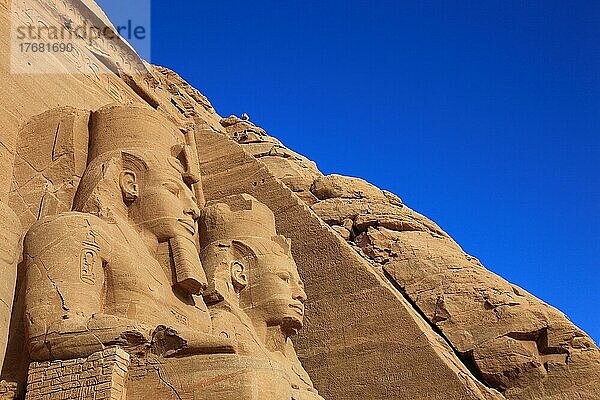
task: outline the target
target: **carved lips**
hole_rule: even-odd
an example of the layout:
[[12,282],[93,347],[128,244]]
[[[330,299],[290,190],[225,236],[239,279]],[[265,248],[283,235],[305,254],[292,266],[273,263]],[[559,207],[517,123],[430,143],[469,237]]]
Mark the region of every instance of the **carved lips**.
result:
[[192,220],[179,219],[178,222],[183,226],[193,235],[196,233],[196,225],[194,221]]
[[294,304],[289,304],[289,308],[293,309],[294,310],[301,316],[305,315],[304,314],[305,308],[304,310],[304,305],[300,303],[292,303]]

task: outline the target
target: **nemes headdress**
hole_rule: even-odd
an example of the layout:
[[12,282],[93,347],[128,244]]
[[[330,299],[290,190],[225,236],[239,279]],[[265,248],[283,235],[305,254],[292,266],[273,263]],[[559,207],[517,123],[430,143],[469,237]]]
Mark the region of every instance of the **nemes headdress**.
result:
[[269,239],[277,235],[276,231],[274,215],[268,207],[251,196],[247,194],[240,194],[226,197],[217,201],[207,203],[206,208],[202,210],[199,225],[199,229],[201,237],[201,248],[213,242],[220,240],[224,240],[239,239],[251,237],[256,237]]
[[[112,160],[115,156],[120,156],[122,161],[126,160],[133,165],[140,165],[146,169],[150,164],[158,168],[168,168],[169,164],[178,170],[186,184],[192,186],[198,199],[202,186],[194,185],[200,181],[199,165],[193,132],[185,134],[158,111],[141,105],[118,105],[106,106],[91,114],[90,123],[90,136],[88,158],[88,168],[89,178],[84,175],[84,179],[100,180],[97,164],[106,162],[105,158]],[[190,238],[174,237],[169,240],[175,265],[175,285],[189,294],[200,294],[206,286],[206,279],[198,258],[198,252],[194,242]],[[96,184],[82,184],[78,190],[77,203],[79,208],[84,207]]]
[[150,151],[154,153],[162,153],[166,156],[170,156],[178,159],[184,169],[183,176],[189,185],[198,182],[200,178],[197,154],[195,150],[195,143],[190,143],[190,139],[185,135],[171,122],[154,109],[140,105],[123,105],[119,104],[106,106],[92,113],[90,124],[90,136],[88,161],[92,161],[99,156],[110,152],[132,150]]
[[240,194],[226,197],[217,201],[209,202],[202,211],[198,222],[200,239],[201,255],[208,281],[208,290],[204,299],[208,302],[215,302],[221,299],[218,279],[226,280],[229,272],[229,266],[223,260],[223,255],[227,253],[233,253],[244,258],[248,262],[262,255],[271,254],[275,251],[290,257],[291,253],[290,241],[281,235],[277,235],[274,214],[268,207],[248,194]]

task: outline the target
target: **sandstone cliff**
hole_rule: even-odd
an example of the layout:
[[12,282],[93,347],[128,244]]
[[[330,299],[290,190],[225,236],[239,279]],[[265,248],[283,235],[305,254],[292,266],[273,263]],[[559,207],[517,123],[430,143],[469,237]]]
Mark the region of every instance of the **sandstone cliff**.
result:
[[335,175],[323,176],[313,162],[287,148],[260,128],[232,116],[222,121],[232,139],[243,145],[246,151],[264,163],[269,170],[309,205],[313,211],[339,235],[412,305],[431,327],[445,339],[462,361],[482,383],[501,392],[507,399],[532,399],[595,398],[600,396],[600,352],[591,338],[571,323],[564,314],[486,269],[476,258],[469,255],[435,223],[406,206],[398,196],[376,187],[361,179]]
[[[96,110],[109,103],[140,104],[156,110],[183,130],[194,130],[205,198],[212,201],[231,194],[250,193],[275,213],[278,232],[292,239],[292,251],[308,292],[306,327],[296,342],[298,355],[322,396],[327,399],[600,399],[600,352],[591,339],[557,310],[487,270],[433,222],[407,207],[397,195],[379,189],[360,179],[334,175],[324,176],[313,162],[291,150],[251,122],[234,117],[221,118],[206,97],[171,70],[150,65],[139,59],[125,42],[117,46],[90,45],[78,49],[77,57],[55,57],[47,61],[58,69],[67,64],[81,72],[47,75],[10,73],[9,18],[36,19],[51,24],[66,20],[104,19],[92,1],[27,0],[25,9],[11,9],[9,0],[0,1],[0,24],[3,30],[0,46],[3,105],[0,109],[0,212],[4,221],[20,220],[0,228],[7,239],[3,252],[0,280],[10,283],[1,291],[2,319],[12,311],[12,322],[0,334],[11,333],[1,378],[24,386],[28,362],[21,339],[24,335],[19,296],[24,284],[17,274],[16,238],[42,217],[69,211],[87,159],[87,110]],[[0,394],[14,392],[14,385],[1,384]],[[134,60],[126,68],[118,62],[126,58]]]

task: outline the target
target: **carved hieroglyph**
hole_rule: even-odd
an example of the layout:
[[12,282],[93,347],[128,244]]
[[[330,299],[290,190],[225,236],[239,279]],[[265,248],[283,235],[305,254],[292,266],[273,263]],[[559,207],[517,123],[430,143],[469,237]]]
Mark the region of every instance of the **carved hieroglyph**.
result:
[[126,381],[130,357],[126,352],[116,346],[93,354],[88,357],[65,360],[35,362],[30,365],[28,373],[28,388],[25,400],[66,399],[122,400],[126,400]]

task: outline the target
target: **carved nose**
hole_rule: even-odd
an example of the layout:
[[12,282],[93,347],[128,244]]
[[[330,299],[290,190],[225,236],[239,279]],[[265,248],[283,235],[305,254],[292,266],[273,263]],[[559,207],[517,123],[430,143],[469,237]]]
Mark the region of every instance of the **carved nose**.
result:
[[192,192],[190,192],[185,195],[184,199],[185,205],[184,214],[189,216],[193,218],[194,222],[198,220],[200,215],[200,210],[197,204],[194,196]]
[[192,205],[184,211],[185,214],[190,216],[196,221],[199,219],[200,211],[198,207],[195,203],[192,202],[193,205]]
[[307,299],[307,296],[305,292],[302,288],[301,285],[298,285],[295,289],[294,293],[293,294],[293,299],[302,302],[300,303],[305,303]]

